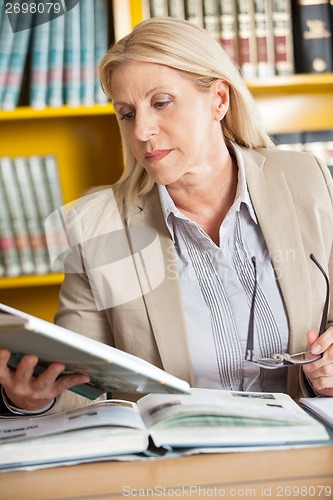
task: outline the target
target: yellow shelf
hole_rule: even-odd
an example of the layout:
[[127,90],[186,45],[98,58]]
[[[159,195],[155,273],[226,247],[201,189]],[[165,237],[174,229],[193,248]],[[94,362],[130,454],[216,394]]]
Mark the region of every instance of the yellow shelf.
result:
[[297,74],[289,76],[278,76],[267,79],[256,79],[247,81],[247,84],[251,91],[259,90],[276,91],[274,90],[281,92],[285,90],[289,92],[293,91],[296,92],[301,91],[302,93],[314,91],[317,92],[321,90],[330,90],[332,93],[333,87],[333,73],[328,73],[324,74]]
[[58,285],[62,283],[63,279],[63,273],[54,273],[56,274],[38,275],[30,275],[14,277],[8,277],[0,278],[0,289],[21,288],[54,285]]
[[60,118],[86,116],[113,115],[114,111],[112,104],[108,104],[104,105],[96,105],[89,107],[84,106],[76,107],[63,106],[59,108],[54,108],[48,107],[40,110],[31,108],[27,106],[17,108],[10,111],[0,111],[0,121],[32,119]]

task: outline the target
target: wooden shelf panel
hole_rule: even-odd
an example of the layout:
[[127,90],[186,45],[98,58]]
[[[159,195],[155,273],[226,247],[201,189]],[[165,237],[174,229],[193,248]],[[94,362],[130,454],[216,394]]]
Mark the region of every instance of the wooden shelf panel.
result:
[[324,74],[298,74],[282,77],[284,76],[278,76],[267,79],[256,79],[247,81],[247,85],[254,94],[257,92],[266,90],[266,91],[274,94],[276,92],[288,92],[286,93],[296,92],[309,93],[314,92],[316,93],[325,90],[329,90],[333,93],[333,73],[326,73]]
[[63,279],[63,273],[53,273],[55,274],[37,275],[28,275],[13,277],[8,277],[0,278],[0,289],[23,288],[30,287],[45,286],[49,286],[58,285],[62,283]]
[[249,88],[255,99],[261,115],[266,130],[270,133],[284,133],[304,131],[333,129],[333,114],[331,111],[333,108],[333,73],[318,75],[293,75],[289,77],[276,77],[269,80],[255,80],[247,83]]
[[84,116],[93,116],[114,114],[114,109],[111,103],[104,105],[96,105],[89,107],[85,106],[75,107],[63,106],[59,108],[54,108],[48,107],[40,110],[31,108],[27,106],[17,108],[11,111],[0,111],[0,121],[19,120],[44,119],[51,118],[60,118]]

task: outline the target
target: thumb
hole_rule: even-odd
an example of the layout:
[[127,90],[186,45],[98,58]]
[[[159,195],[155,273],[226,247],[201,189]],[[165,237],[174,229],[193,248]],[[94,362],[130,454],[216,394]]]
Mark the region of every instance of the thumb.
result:
[[[319,336],[319,332],[315,330],[309,330],[307,333],[307,339],[309,347],[309,348],[313,354],[318,354],[321,350],[321,346],[318,344],[313,345],[318,338]],[[316,348],[317,346],[317,350]]]

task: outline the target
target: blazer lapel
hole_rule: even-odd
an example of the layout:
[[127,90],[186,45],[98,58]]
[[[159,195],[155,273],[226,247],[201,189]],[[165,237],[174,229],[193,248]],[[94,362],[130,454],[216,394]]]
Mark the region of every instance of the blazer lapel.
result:
[[128,227],[128,236],[132,247],[133,255],[138,254],[142,244],[142,235],[139,228],[147,228],[151,233],[151,250],[144,249],[146,255],[140,257],[140,270],[138,276],[143,293],[143,299],[164,369],[168,372],[187,381],[193,386],[194,378],[190,359],[180,285],[177,272],[178,268],[174,246],[164,220],[159,200],[158,192],[155,187],[152,192],[146,197],[145,202],[138,212],[130,216]]
[[304,349],[304,341],[299,333],[304,331],[304,336],[311,323],[311,284],[308,270],[309,262],[309,256],[305,252],[296,211],[284,174],[278,171],[275,164],[258,153],[254,151],[243,149],[243,154],[245,165],[248,187],[252,201],[276,274],[283,296],[289,320],[290,332],[290,341],[289,348],[290,352],[296,352]]

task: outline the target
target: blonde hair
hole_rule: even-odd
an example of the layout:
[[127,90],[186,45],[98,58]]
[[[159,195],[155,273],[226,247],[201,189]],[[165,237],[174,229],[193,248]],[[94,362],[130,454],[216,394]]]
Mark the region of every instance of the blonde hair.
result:
[[[114,44],[109,50],[100,63],[100,74],[102,89],[112,100],[111,87],[112,71],[122,64],[132,61],[146,62],[163,65],[181,71],[184,77],[191,79],[198,89],[206,91],[211,87],[216,79],[222,79],[229,84],[230,100],[229,108],[221,123],[222,131],[226,139],[248,148],[273,147],[273,143],[263,128],[254,100],[236,66],[231,60],[222,47],[207,31],[194,25],[187,21],[170,18],[152,18],[139,23],[131,33]],[[120,127],[125,168],[123,175],[115,186],[117,198],[124,202],[126,197],[126,203],[134,203],[139,195],[148,193],[152,188],[154,183],[142,166],[134,157]]]

